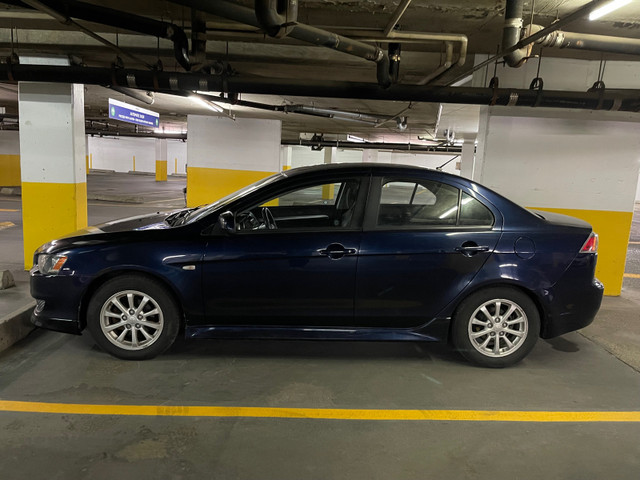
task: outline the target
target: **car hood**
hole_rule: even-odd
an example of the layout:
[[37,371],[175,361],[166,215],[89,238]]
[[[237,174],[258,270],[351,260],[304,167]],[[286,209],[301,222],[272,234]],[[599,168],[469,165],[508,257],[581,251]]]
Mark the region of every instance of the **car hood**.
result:
[[172,228],[165,220],[170,216],[188,209],[182,209],[169,212],[157,212],[152,214],[140,215],[111,221],[91,226],[78,230],[58,239],[43,245],[38,249],[36,253],[52,253],[70,247],[84,246],[101,243],[107,240],[103,235],[121,232],[131,232],[149,230],[163,230]]

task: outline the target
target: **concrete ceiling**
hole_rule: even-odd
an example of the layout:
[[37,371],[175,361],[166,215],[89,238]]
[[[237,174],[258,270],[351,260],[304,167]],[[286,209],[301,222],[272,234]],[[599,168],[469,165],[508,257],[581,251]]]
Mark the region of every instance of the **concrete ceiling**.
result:
[[[373,141],[422,143],[447,137],[445,131],[455,132],[456,139],[472,139],[476,136],[478,107],[448,104],[441,108],[439,104],[242,94],[240,99],[274,106],[302,105],[389,117],[389,122],[377,124],[298,114],[261,110],[235,105],[223,105],[230,116],[246,116],[281,119],[283,123],[283,139],[294,140],[303,132],[330,135],[354,134]],[[269,37],[258,29],[205,13],[202,18],[206,23],[206,62],[222,62],[237,76],[322,81],[376,82],[375,63],[322,47],[305,44],[289,38],[276,39]],[[17,1],[0,4],[0,56],[64,55],[81,65],[109,67],[116,61],[116,53],[83,33]],[[469,70],[475,53],[494,54],[501,41],[505,1],[473,0],[412,0],[395,29],[399,32],[429,32],[463,34],[468,37],[468,56],[464,66],[456,66],[433,83],[444,84]],[[400,2],[391,0],[301,0],[297,21],[338,33],[347,32],[350,36],[382,33]],[[166,131],[185,130],[186,114],[214,114],[186,97],[155,93],[153,105],[147,105],[102,86],[87,84],[85,92],[86,116],[96,121],[105,118],[109,97],[158,111]],[[77,19],[79,24],[100,35],[139,59],[121,58],[125,68],[146,69],[143,63],[154,64],[160,59],[165,71],[183,71],[172,55],[172,42]],[[403,43],[399,83],[416,84],[427,77],[444,61],[445,45],[441,40],[419,43]],[[640,38],[640,1],[635,1],[598,21],[577,20],[566,27],[566,31]],[[176,3],[155,0],[131,1],[116,0],[108,2],[89,2],[125,12],[171,22],[183,28],[190,35],[191,9]],[[525,24],[530,22],[532,8],[534,23],[546,26],[586,4],[586,0],[539,0],[525,2]],[[578,58],[635,60],[635,57],[574,50],[545,49],[545,56],[560,56]],[[0,101],[8,113],[17,112],[16,85],[0,85]],[[397,128],[395,119],[398,115],[407,117],[408,128],[402,132]],[[454,63],[461,48],[456,44],[454,48]],[[250,8],[254,2],[234,0]],[[386,50],[387,42],[379,42],[380,47]]]

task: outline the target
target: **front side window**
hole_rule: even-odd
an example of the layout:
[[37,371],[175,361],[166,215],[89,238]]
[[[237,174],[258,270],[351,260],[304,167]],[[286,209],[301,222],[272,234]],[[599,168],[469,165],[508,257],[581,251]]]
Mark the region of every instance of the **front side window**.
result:
[[378,209],[376,226],[384,227],[422,228],[448,226],[492,226],[494,221],[493,215],[489,209],[473,197],[455,187],[444,183],[429,180],[411,181],[385,179],[382,183],[380,202]]
[[359,179],[350,179],[342,182],[332,183],[323,183],[305,186],[286,192],[239,212],[236,216],[236,230],[241,231],[293,229],[326,229],[354,227],[354,216],[360,183]]

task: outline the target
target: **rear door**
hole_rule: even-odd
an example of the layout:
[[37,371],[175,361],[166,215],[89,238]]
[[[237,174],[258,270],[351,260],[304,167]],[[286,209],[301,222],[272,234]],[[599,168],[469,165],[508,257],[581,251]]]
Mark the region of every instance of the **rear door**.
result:
[[473,278],[492,253],[500,237],[502,220],[498,211],[472,191],[466,191],[464,187],[422,177],[382,176],[372,178],[371,193],[367,207],[358,263],[355,313],[355,323],[359,326],[384,327],[413,327],[425,324],[439,313]]

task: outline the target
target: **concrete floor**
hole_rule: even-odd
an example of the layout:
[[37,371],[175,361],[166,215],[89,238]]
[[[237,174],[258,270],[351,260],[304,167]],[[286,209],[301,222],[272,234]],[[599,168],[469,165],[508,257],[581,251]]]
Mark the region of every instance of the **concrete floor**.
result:
[[[417,343],[389,343],[180,340],[163,356],[147,362],[122,362],[98,350],[88,335],[78,337],[39,330],[0,355],[0,479],[204,479],[403,479],[424,478],[445,479],[638,478],[640,463],[640,363],[634,364],[640,344],[637,325],[640,302],[640,280],[627,278],[622,297],[606,299],[593,327],[549,341],[540,341],[529,357],[513,368],[496,371],[471,367],[445,345]],[[266,412],[277,412],[274,418],[204,416],[192,416],[186,408],[165,410],[162,406],[264,407]],[[165,204],[139,206],[89,202],[90,223],[152,210]],[[395,419],[402,410],[439,410],[442,420],[352,420],[361,409],[384,409]],[[461,412],[531,411],[528,420],[514,422],[484,416],[482,421],[460,421],[456,415]],[[37,406],[55,404],[107,405],[103,414],[38,413]],[[114,414],[113,405],[155,405],[159,414],[148,416]],[[303,413],[311,407],[339,412],[343,419],[281,418]],[[593,421],[600,412],[631,412],[630,421]],[[553,412],[578,412],[573,421],[552,422]],[[25,412],[11,411],[12,402],[29,402]],[[146,184],[152,197],[154,180],[140,177],[132,182]],[[18,234],[18,226],[0,233],[2,241]],[[626,271],[640,273],[632,253]],[[0,198],[0,209],[7,209],[15,199]],[[635,224],[632,239],[640,239],[640,232]],[[99,177],[107,185],[123,184]],[[90,191],[95,177],[88,178]]]

